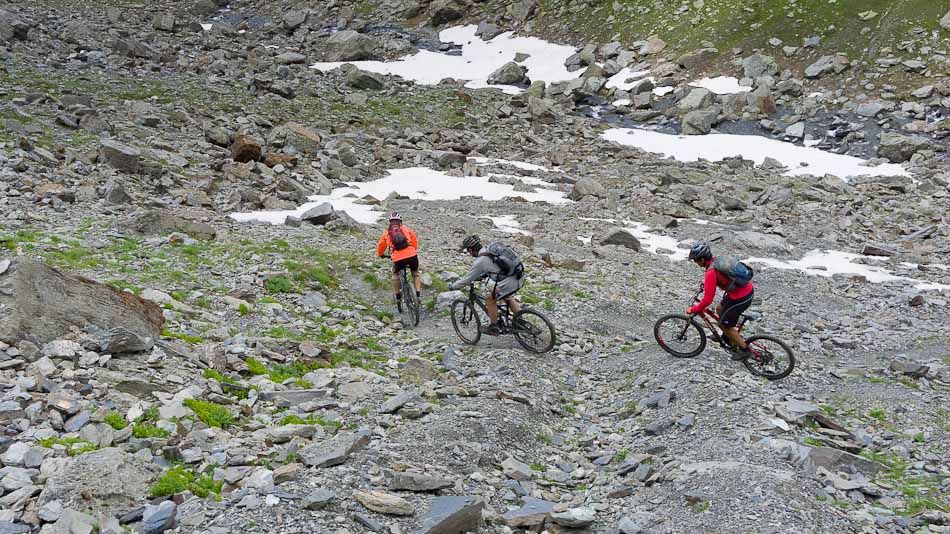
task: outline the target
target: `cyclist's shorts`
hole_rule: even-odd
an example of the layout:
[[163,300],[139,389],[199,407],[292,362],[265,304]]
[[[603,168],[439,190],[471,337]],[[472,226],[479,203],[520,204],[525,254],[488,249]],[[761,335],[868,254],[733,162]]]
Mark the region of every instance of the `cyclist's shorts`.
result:
[[412,257],[405,258],[395,262],[393,262],[393,272],[396,273],[401,269],[407,267],[414,273],[418,271],[419,267],[419,263],[418,256],[410,256]]
[[755,292],[751,290],[749,294],[738,299],[733,300],[724,295],[721,301],[721,312],[719,321],[721,325],[726,326],[733,327],[737,325],[740,316],[751,306]]
[[520,278],[513,276],[504,279],[498,282],[497,283],[494,289],[495,300],[502,300],[512,296],[523,287],[525,278],[524,277]]

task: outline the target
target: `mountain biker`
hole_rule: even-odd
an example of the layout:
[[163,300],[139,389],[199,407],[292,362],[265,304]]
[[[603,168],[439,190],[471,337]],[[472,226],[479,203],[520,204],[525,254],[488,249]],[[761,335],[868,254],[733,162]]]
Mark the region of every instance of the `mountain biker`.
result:
[[498,335],[501,331],[498,324],[499,314],[496,302],[500,300],[507,304],[511,312],[515,314],[520,311],[522,305],[512,296],[525,285],[523,275],[504,276],[501,268],[493,259],[487,248],[483,248],[480,239],[477,235],[472,235],[465,238],[462,243],[462,250],[466,251],[475,258],[470,271],[466,276],[450,285],[451,289],[456,290],[483,278],[487,277],[495,282],[494,287],[486,294],[485,301],[491,324],[482,327],[482,333],[490,335]]
[[749,308],[753,300],[753,286],[751,282],[742,285],[729,290],[732,281],[724,274],[713,267],[714,259],[710,246],[704,241],[699,241],[692,245],[687,258],[706,270],[704,281],[704,294],[700,302],[694,306],[687,308],[687,315],[699,313],[707,308],[714,300],[717,287],[723,289],[725,294],[716,309],[719,319],[718,323],[726,337],[737,350],[732,354],[732,359],[738,361],[745,359],[750,355],[746,342],[737,330],[736,325],[741,314]]
[[389,217],[389,226],[382,234],[377,245],[377,256],[382,258],[387,249],[392,250],[391,257],[393,264],[392,287],[397,308],[402,311],[399,275],[400,270],[407,267],[411,270],[415,289],[417,297],[421,298],[421,278],[419,272],[419,263],[417,255],[417,250],[419,246],[417,236],[409,227],[402,224],[401,215],[396,211],[392,211]]

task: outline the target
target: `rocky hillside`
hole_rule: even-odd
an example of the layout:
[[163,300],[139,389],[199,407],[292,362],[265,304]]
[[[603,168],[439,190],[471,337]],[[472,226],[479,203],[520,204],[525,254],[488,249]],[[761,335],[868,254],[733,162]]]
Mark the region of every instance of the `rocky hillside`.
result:
[[[658,2],[287,1],[156,0],[0,2],[0,533],[454,533],[950,532],[950,266],[947,56],[950,16],[939,2]],[[684,310],[703,273],[682,259],[696,238],[755,265],[755,309],[765,316],[749,328],[786,340],[799,359],[792,375],[775,383],[756,377],[712,344],[696,359],[671,358],[653,340],[655,319]],[[469,267],[456,247],[468,233],[511,242],[525,259],[528,280],[519,298],[552,318],[559,333],[554,351],[532,356],[506,335],[465,346],[453,332],[448,285]],[[572,45],[565,60],[538,69],[523,52],[504,58],[479,89],[465,68],[435,84],[382,73],[374,63],[311,69],[313,63],[396,59],[423,51],[436,61],[466,53],[465,44],[440,41],[440,30],[476,23],[479,43],[511,30]],[[420,237],[424,309],[419,327],[405,327],[390,299],[390,264],[374,257],[382,213],[397,209]],[[666,154],[695,141],[716,146],[724,133],[744,134],[777,152],[756,155],[739,147],[719,158],[671,158],[627,143],[638,131],[673,137]],[[691,84],[720,75],[736,77],[743,90],[719,91]]]

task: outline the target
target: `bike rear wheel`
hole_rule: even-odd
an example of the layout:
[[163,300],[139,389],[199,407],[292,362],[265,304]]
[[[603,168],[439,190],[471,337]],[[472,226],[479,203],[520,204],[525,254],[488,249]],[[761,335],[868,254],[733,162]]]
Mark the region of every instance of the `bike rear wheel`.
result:
[[544,314],[532,309],[523,309],[513,316],[511,330],[513,335],[520,345],[531,353],[541,354],[550,351],[556,343],[556,331],[552,322]]
[[795,358],[791,349],[782,341],[769,336],[754,336],[746,339],[751,355],[742,361],[749,371],[754,374],[770,380],[779,380],[788,376],[795,367]]
[[400,276],[401,293],[403,302],[402,321],[405,326],[418,326],[420,318],[420,310],[419,301],[416,295],[414,286],[411,282],[411,277],[407,271],[403,270]]
[[701,353],[706,347],[707,337],[705,332],[701,326],[689,316],[680,314],[670,314],[659,319],[654,325],[654,336],[660,347],[673,356],[680,358],[689,358],[694,357]]
[[481,336],[481,322],[475,307],[471,300],[457,299],[451,303],[451,314],[453,326],[460,339],[465,343],[471,345],[477,344]]

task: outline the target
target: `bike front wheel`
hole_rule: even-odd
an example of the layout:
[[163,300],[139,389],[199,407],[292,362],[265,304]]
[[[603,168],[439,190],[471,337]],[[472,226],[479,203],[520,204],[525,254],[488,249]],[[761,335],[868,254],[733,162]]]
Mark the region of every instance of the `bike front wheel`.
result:
[[706,333],[700,325],[689,316],[680,314],[672,314],[660,318],[654,325],[654,336],[660,347],[673,356],[680,358],[691,358],[697,356],[705,349],[707,341]]
[[768,336],[754,336],[746,339],[750,354],[743,362],[749,371],[754,374],[773,381],[787,377],[793,371],[796,361],[792,351],[784,341]]
[[512,334],[521,346],[530,352],[540,354],[550,351],[556,343],[556,331],[552,322],[544,314],[532,309],[522,309],[512,318]]
[[475,307],[470,300],[459,299],[452,302],[451,309],[451,316],[454,329],[461,340],[465,343],[471,345],[477,344],[481,336],[481,322]]

